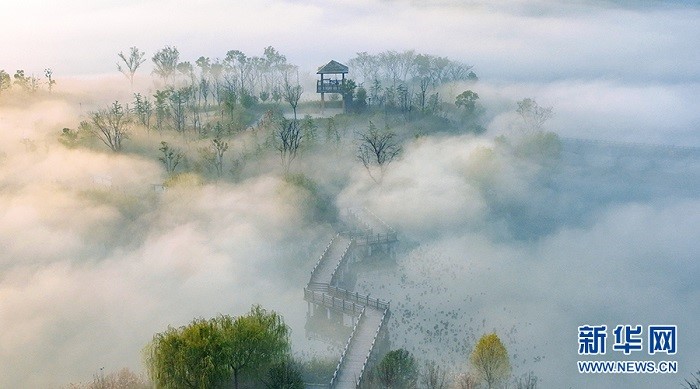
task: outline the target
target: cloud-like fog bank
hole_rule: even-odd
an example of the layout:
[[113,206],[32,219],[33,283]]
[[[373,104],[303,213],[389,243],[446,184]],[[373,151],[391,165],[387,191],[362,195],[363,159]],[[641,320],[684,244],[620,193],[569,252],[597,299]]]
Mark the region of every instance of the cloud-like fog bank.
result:
[[[700,203],[698,181],[699,151],[677,154],[661,148],[620,147],[612,150],[601,144],[565,142],[562,158],[555,167],[539,168],[507,155],[483,153],[484,141],[460,137],[416,141],[406,148],[404,158],[391,166],[381,187],[373,186],[360,174],[339,198],[365,202],[393,227],[418,246],[398,255],[396,268],[365,266],[358,277],[359,290],[392,298],[393,315],[389,324],[393,347],[405,347],[424,358],[436,360],[457,372],[468,369],[467,356],[477,338],[494,329],[507,343],[516,374],[534,371],[544,386],[613,388],[632,387],[654,388],[678,385],[700,366],[700,358],[695,351],[700,343],[696,320],[700,312],[700,292],[695,281],[700,274],[696,259],[700,246],[694,236],[700,223]],[[640,356],[636,359],[679,360],[680,372],[676,375],[580,375],[574,370],[578,359],[577,326],[588,324],[644,324],[677,324],[684,337],[677,356]],[[530,230],[539,232],[521,238],[503,231]],[[550,224],[550,228],[537,230],[540,223]],[[523,211],[523,205],[537,212]],[[607,359],[617,359],[609,351]],[[443,188],[438,182],[452,183]]]
[[184,325],[196,317],[211,317],[220,313],[239,315],[256,302],[281,313],[292,328],[294,345],[304,349],[304,325],[306,306],[298,292],[307,279],[309,269],[333,232],[328,226],[311,224],[306,214],[307,193],[272,175],[261,175],[234,185],[223,183],[174,189],[162,194],[154,193],[151,184],[162,182],[164,173],[156,161],[128,154],[115,155],[88,149],[66,149],[56,141],[62,125],[73,127],[80,120],[73,103],[54,100],[24,109],[2,107],[2,158],[0,162],[0,329],[0,387],[51,387],[89,379],[103,367],[112,372],[124,366],[141,371],[140,351],[155,333],[172,326]]

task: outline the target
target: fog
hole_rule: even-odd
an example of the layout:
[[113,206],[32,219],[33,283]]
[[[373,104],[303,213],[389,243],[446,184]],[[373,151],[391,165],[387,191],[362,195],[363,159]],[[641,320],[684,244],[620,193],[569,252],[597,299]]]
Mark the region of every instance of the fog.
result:
[[[700,368],[698,263],[700,216],[700,85],[699,8],[692,2],[577,1],[562,5],[547,1],[311,1],[201,2],[173,7],[166,2],[86,2],[75,0],[53,5],[32,1],[3,5],[9,17],[0,28],[1,68],[39,74],[51,66],[58,82],[55,94],[0,96],[0,329],[0,387],[55,387],[89,379],[101,369],[142,371],[141,350],[156,332],[221,313],[239,315],[257,303],[280,312],[290,326],[296,355],[338,356],[337,348],[306,337],[302,288],[316,259],[335,232],[331,224],[314,216],[315,195],[284,180],[273,159],[245,168],[239,179],[185,186],[158,194],[152,188],[168,178],[155,153],[142,152],[161,139],[154,133],[135,135],[126,153],[115,155],[97,147],[66,148],[57,141],[62,127],[74,128],[93,110],[117,99],[130,99],[129,83],[115,71],[116,53],[135,45],[151,54],[168,44],[177,46],[187,61],[202,55],[221,59],[230,48],[255,53],[272,44],[300,67],[302,79],[313,80],[316,67],[333,58],[344,63],[358,52],[413,49],[474,64],[478,84],[446,86],[441,92],[447,101],[466,88],[479,92],[486,133],[478,136],[431,129],[429,136],[406,137],[401,158],[391,165],[379,186],[354,158],[354,133],[367,123],[339,122],[345,140],[335,148],[301,156],[294,169],[312,178],[333,211],[359,205],[367,206],[401,234],[397,261],[358,266],[356,290],[392,301],[391,343],[458,372],[467,370],[468,353],[480,335],[495,329],[509,348],[516,376],[533,370],[543,387],[675,387]],[[584,375],[576,373],[577,327],[584,324],[678,324],[679,350],[679,375]],[[520,136],[515,102],[529,96],[555,111],[545,128],[560,135],[564,148],[555,166],[521,158],[498,145],[500,134],[517,143]],[[137,88],[152,94],[149,60],[137,76]],[[239,156],[252,140],[241,137],[232,148]],[[172,137],[171,141],[195,151],[197,146]],[[317,99],[308,85],[303,99]]]

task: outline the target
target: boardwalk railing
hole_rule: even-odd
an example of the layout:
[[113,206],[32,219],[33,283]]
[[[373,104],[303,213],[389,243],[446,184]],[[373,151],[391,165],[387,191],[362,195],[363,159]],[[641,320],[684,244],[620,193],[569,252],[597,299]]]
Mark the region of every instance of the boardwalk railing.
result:
[[370,245],[384,243],[389,243],[394,242],[398,240],[397,234],[394,232],[388,232],[383,234],[377,233],[376,235],[370,234],[355,236],[354,239],[357,245]]
[[388,307],[384,310],[381,320],[380,324],[375,333],[369,350],[367,355],[364,361],[358,379],[357,377],[356,386],[357,388],[361,387],[364,377],[365,379],[364,373],[368,365],[374,351],[377,340],[381,331],[385,325],[387,316],[389,310]]
[[341,310],[346,313],[355,315],[356,314],[363,311],[365,305],[328,294],[323,292],[306,289],[304,289],[304,300],[332,309]]
[[353,330],[349,338],[341,355],[341,357],[337,365],[331,380],[330,384],[330,388],[333,388],[337,383],[336,379],[340,371],[344,364],[348,349],[349,349],[353,340],[357,330],[363,318],[364,314],[364,308],[363,308],[358,319],[353,328]]
[[351,241],[345,249],[342,255],[341,254],[341,258],[334,269],[331,275],[330,284],[334,284],[335,283],[335,279],[339,268],[343,265],[344,265],[347,260],[348,256],[348,253],[353,243],[353,241]]
[[[341,273],[340,268],[346,265],[350,257],[349,252],[356,245],[368,245],[390,243],[397,240],[397,233],[370,211],[362,212],[368,214],[377,219],[379,228],[386,229],[385,233],[374,234],[370,226],[357,215],[348,209],[347,215],[353,225],[360,228],[354,228],[350,234],[349,241],[346,247],[339,246],[346,235],[341,239],[337,239],[340,234],[336,235],[326,247],[311,272],[311,278],[304,290],[304,299],[316,305],[342,312],[346,314],[359,315],[345,346],[332,377],[329,388],[351,384],[357,387],[361,384],[366,370],[372,356],[380,333],[385,325],[390,306],[390,302],[337,287],[336,279]],[[355,369],[350,374],[355,378],[349,382],[343,377],[342,385],[338,378],[340,373],[344,368]],[[369,347],[367,343],[374,328],[364,328],[375,324],[380,312],[382,315]],[[361,359],[354,358],[363,354],[366,346],[368,350],[362,365],[358,365]],[[348,352],[352,348],[353,362],[348,366]],[[363,330],[359,331],[361,335],[358,339],[358,328],[364,324]],[[335,266],[329,276],[328,270],[334,265]],[[368,308],[372,310],[370,315],[365,313]],[[333,258],[328,254],[333,251]],[[334,261],[327,264],[323,261]],[[338,245],[331,250],[333,244]],[[343,253],[338,257],[341,249]]]
[[331,240],[326,247],[324,251],[315,265],[311,272],[311,277],[312,279],[314,275],[319,266],[324,260],[328,253],[329,249],[335,240],[341,234],[336,234]]
[[341,300],[356,304],[362,307],[367,306],[382,310],[387,310],[390,306],[390,302],[376,298],[372,298],[368,295],[364,295],[357,292],[353,292],[327,284],[319,283],[310,283],[304,290],[304,298],[308,301],[321,304],[330,308],[336,308],[346,310],[345,306],[337,301]]

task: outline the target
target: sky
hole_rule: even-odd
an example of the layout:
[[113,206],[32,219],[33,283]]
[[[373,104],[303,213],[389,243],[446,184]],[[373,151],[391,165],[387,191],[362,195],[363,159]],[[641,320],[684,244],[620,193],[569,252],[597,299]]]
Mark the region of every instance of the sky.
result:
[[[114,156],[91,149],[66,150],[56,140],[57,128],[74,127],[85,115],[83,104],[110,102],[116,89],[124,97],[125,83],[116,70],[117,53],[135,45],[150,55],[168,44],[179,48],[182,60],[222,57],[233,48],[255,56],[271,44],[308,74],[331,59],[346,61],[361,51],[409,50],[445,56],[473,65],[480,81],[472,87],[479,93],[488,132],[482,137],[444,135],[411,141],[378,188],[352,158],[329,164],[325,154],[305,161],[308,175],[335,194],[338,209],[359,201],[371,207],[400,232],[405,243],[396,274],[365,273],[358,288],[378,296],[405,292],[399,273],[412,282],[445,281],[445,287],[463,318],[485,323],[464,336],[492,329],[504,334],[517,327],[521,335],[508,336],[508,347],[530,358],[545,356],[545,361],[519,364],[519,373],[532,368],[548,388],[562,380],[574,387],[619,387],[631,384],[677,384],[700,366],[697,353],[682,351],[683,377],[614,377],[582,377],[567,369],[574,365],[575,327],[587,321],[599,323],[672,321],[685,330],[694,326],[700,313],[697,284],[698,176],[698,157],[648,155],[626,149],[609,152],[604,143],[590,145],[579,155],[571,138],[700,147],[700,42],[700,7],[691,1],[389,1],[370,0],[300,1],[68,1],[51,3],[29,0],[2,5],[3,22],[0,26],[0,68],[12,74],[17,68],[39,76],[52,67],[60,96],[43,102],[6,101],[0,112],[0,367],[0,387],[49,387],[89,379],[100,367],[141,369],[140,351],[154,333],[200,316],[244,313],[253,302],[281,311],[294,330],[293,341],[302,342],[305,310],[300,287],[333,231],[329,225],[315,225],[305,213],[309,194],[288,186],[275,173],[262,173],[242,182],[213,185],[154,198],[149,186],[165,178],[157,161],[132,155]],[[550,176],[537,167],[506,155],[486,155],[496,136],[513,132],[515,101],[529,96],[555,111],[546,128],[565,138],[564,167]],[[396,321],[407,311],[434,301],[434,294],[412,291],[414,304],[397,309]],[[96,187],[94,176],[111,176],[114,189]],[[697,331],[684,334],[683,347],[700,344]],[[593,288],[579,288],[580,275],[590,274]],[[425,311],[425,320],[439,318],[438,312]],[[395,337],[408,329],[396,322]]]
[[228,50],[237,49],[253,54],[261,54],[263,48],[270,45],[287,55],[291,62],[311,71],[332,58],[343,62],[361,51],[373,52],[411,49],[450,57],[474,65],[477,74],[488,79],[519,80],[601,79],[629,83],[678,82],[699,81],[697,67],[700,57],[694,38],[700,31],[696,22],[700,11],[691,1],[577,1],[571,2],[506,0],[497,2],[477,1],[380,1],[376,0],[292,1],[277,0],[234,2],[208,0],[192,2],[146,1],[91,1],[71,0],[52,4],[31,0],[3,5],[4,20],[0,42],[4,48],[1,67],[7,70],[25,69],[27,73],[41,74],[44,68],[53,68],[56,77],[114,72],[117,53],[135,45],[150,55],[166,45],[177,46],[184,58],[192,61],[201,55],[213,58],[224,57]]

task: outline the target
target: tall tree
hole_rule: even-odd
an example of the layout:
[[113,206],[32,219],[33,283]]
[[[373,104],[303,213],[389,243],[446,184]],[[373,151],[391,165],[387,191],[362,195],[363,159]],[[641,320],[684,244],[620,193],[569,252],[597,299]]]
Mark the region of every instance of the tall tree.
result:
[[134,46],[129,49],[129,54],[125,55],[122,51],[117,55],[124,63],[124,68],[119,62],[117,65],[118,70],[126,76],[130,83],[130,86],[133,88],[134,77],[137,70],[146,60],[145,56],[145,52],[139,50],[137,47]]
[[131,119],[127,110],[116,100],[109,108],[96,111],[91,114],[91,120],[93,127],[92,132],[106,145],[114,152],[118,152],[122,150],[122,141],[129,138],[129,128],[131,123]]
[[153,73],[162,78],[165,83],[167,84],[177,69],[179,62],[179,52],[177,48],[169,46],[166,47],[157,52],[152,58],[152,60],[155,66]]
[[242,378],[245,374],[252,378],[259,379],[275,364],[287,360],[290,348],[289,337],[289,329],[284,323],[281,316],[273,311],[268,312],[259,306],[254,306],[249,314],[235,319],[225,316],[217,318],[217,324],[222,330],[224,337],[223,352],[228,366],[233,376],[234,387],[238,389]]
[[500,339],[494,332],[481,337],[477,343],[470,357],[471,364],[478,378],[485,384],[488,389],[492,389],[510,377],[511,369],[508,353]]
[[282,117],[279,119],[275,133],[275,137],[276,147],[280,155],[285,173],[287,173],[292,162],[296,157],[304,137],[298,120],[294,119],[290,120]]

